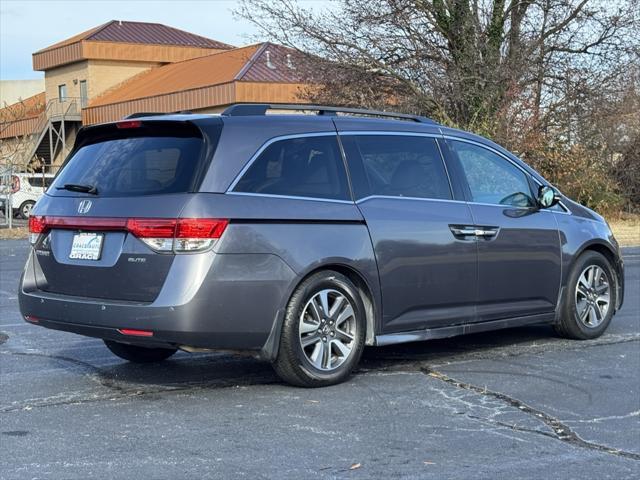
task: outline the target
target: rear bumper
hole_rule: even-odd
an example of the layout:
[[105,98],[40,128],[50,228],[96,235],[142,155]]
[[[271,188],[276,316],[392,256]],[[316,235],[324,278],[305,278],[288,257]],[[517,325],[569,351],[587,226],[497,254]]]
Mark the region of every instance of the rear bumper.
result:
[[[32,323],[45,327],[100,338],[148,346],[187,346],[216,349],[259,350],[265,344],[280,309],[295,278],[295,274],[278,256],[265,254],[241,255],[222,255],[209,252],[204,254],[178,256],[158,297],[152,303],[142,303],[69,296],[39,290],[36,285],[33,253],[29,256],[20,285],[19,296],[20,312]],[[142,337],[121,334],[118,329],[134,329],[154,332],[152,337]]]

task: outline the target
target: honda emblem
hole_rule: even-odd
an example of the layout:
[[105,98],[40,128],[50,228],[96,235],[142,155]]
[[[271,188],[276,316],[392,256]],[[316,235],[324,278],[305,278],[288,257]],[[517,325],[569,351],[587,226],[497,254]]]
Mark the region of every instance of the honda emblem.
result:
[[92,204],[91,200],[82,200],[79,204],[77,210],[79,214],[83,214],[87,213],[90,209],[92,205]]

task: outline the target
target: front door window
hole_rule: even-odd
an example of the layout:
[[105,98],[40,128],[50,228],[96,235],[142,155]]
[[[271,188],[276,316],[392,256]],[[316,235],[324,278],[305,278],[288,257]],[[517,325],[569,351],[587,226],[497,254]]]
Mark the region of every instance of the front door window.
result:
[[533,207],[535,204],[526,174],[511,163],[490,150],[468,143],[460,141],[450,141],[449,145],[457,155],[465,175],[473,202],[520,207]]

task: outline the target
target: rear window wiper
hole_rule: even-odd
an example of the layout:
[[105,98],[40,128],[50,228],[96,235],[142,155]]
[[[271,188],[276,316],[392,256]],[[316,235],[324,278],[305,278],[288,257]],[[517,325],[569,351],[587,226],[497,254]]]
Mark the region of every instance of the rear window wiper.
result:
[[64,185],[61,187],[56,187],[57,190],[67,190],[77,192],[87,193],[91,194],[96,195],[98,194],[98,190],[96,186],[92,185],[74,184],[69,183]]

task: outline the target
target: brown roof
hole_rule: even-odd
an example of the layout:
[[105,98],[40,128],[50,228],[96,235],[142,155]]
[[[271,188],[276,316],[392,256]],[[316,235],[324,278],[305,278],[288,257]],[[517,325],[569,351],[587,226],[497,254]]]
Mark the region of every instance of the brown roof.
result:
[[185,31],[157,23],[135,22],[113,20],[38,51],[36,54],[76,43],[82,41],[133,43],[161,45],[165,45],[219,49],[229,49],[233,46]]
[[281,83],[295,83],[301,81],[299,72],[295,69],[295,51],[282,46],[266,43],[239,48],[170,64],[144,72],[89,102],[91,107],[116,103],[216,85],[237,81]]
[[0,122],[9,122],[37,117],[39,115],[45,110],[46,102],[45,92],[40,93],[32,96],[0,109]]
[[292,83],[304,81],[303,76],[298,68],[302,65],[303,58],[300,53],[290,48],[283,46],[268,42],[261,44],[260,48],[253,57],[235,79],[240,81],[261,82]]

